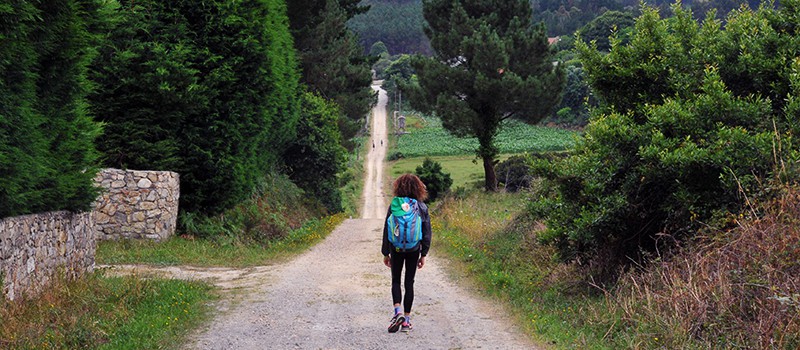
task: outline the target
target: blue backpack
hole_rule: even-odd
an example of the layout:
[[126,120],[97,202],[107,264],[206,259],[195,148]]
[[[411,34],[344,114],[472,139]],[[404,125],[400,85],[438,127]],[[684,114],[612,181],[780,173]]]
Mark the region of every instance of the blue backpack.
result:
[[405,197],[394,197],[390,207],[391,213],[387,220],[388,234],[388,238],[398,252],[414,248],[418,245],[422,238],[422,219],[420,215],[419,203],[416,199]]

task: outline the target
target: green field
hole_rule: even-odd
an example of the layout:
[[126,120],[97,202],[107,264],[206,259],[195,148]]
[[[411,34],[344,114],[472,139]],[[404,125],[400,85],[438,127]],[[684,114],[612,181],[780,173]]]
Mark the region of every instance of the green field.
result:
[[[391,153],[400,152],[404,157],[473,155],[478,146],[477,138],[458,138],[449,134],[442,126],[439,119],[430,117],[423,119],[409,114],[406,121],[408,133],[400,136],[394,136],[395,150]],[[508,120],[503,123],[501,131],[496,138],[496,142],[501,154],[511,154],[565,150],[573,147],[577,132],[568,130],[530,125],[514,120]]]
[[[429,157],[442,165],[443,171],[450,174],[453,181],[452,189],[459,187],[470,188],[483,185],[484,177],[483,166],[479,158],[476,162],[475,150],[478,146],[478,141],[474,138],[458,138],[451,135],[443,128],[438,118],[423,118],[409,113],[406,120],[408,133],[400,136],[391,136],[393,148],[389,155],[400,153],[404,157],[389,163],[391,176],[396,177],[405,172],[414,173],[416,168],[422,164],[425,157]],[[531,153],[551,151],[559,151],[572,148],[579,132],[561,129],[529,125],[515,120],[505,121],[501,133],[495,138],[501,154],[498,158],[501,162],[515,154]]]
[[[479,161],[474,163],[475,156],[464,155],[460,156],[435,156],[429,157],[433,160],[440,163],[444,172],[450,174],[453,180],[452,189],[459,187],[470,188],[477,186],[483,186],[484,176],[483,164]],[[390,167],[391,176],[395,178],[404,173],[415,173],[416,167],[421,166],[425,157],[415,157],[413,158],[405,158],[389,163]],[[511,155],[500,155],[500,162],[506,159]]]

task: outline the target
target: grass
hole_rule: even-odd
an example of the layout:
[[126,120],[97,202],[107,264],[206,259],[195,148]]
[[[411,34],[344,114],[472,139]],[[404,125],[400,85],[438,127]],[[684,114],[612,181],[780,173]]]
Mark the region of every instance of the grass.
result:
[[524,213],[527,194],[518,194],[474,192],[463,198],[450,197],[434,208],[433,230],[436,238],[433,249],[444,252],[478,289],[508,305],[529,334],[541,342],[563,349],[718,349],[743,348],[797,349],[800,344],[800,283],[796,277],[800,274],[800,227],[796,224],[800,211],[800,191],[793,190],[774,203],[768,203],[757,216],[737,218],[737,227],[727,231],[704,235],[681,251],[625,274],[613,289],[600,291],[583,277],[583,269],[573,264],[565,264],[554,261],[555,248],[538,243],[537,234],[544,225],[531,221]]
[[[441,164],[443,172],[449,173],[453,181],[452,188],[464,187],[465,188],[473,188],[477,186],[482,186],[484,181],[484,172],[482,162],[475,163],[475,156],[432,156],[431,159]],[[406,172],[415,173],[416,167],[421,166],[426,157],[416,157],[412,158],[403,158],[389,163],[390,173],[394,178]],[[512,155],[501,155],[498,160],[503,161]]]
[[307,221],[305,225],[290,232],[287,236],[264,243],[243,243],[236,241],[231,241],[174,237],[166,242],[138,241],[125,240],[117,241],[103,241],[98,244],[96,260],[98,264],[135,264],[213,266],[245,267],[269,264],[305,250],[323,239],[345,219],[345,214],[338,214],[333,216]]
[[555,253],[553,248],[539,244],[535,234],[541,226],[527,220],[520,215],[525,206],[526,196],[519,194],[473,192],[464,199],[447,198],[437,209],[437,217],[441,220],[434,220],[433,227],[437,239],[434,249],[441,249],[463,273],[485,293],[496,298],[509,306],[527,333],[539,341],[560,348],[601,349],[615,348],[602,340],[605,330],[601,325],[586,322],[585,314],[603,308],[606,299],[576,287],[578,280],[572,267],[555,262],[552,258]]
[[207,302],[214,298],[207,284],[174,280],[149,279],[145,280],[134,277],[106,278],[100,271],[73,281],[57,279],[53,285],[36,298],[20,301],[0,301],[0,348],[7,349],[178,349],[188,333],[211,315]]
[[[389,154],[399,152],[405,157],[436,156],[465,155],[473,155],[478,147],[478,142],[476,138],[458,138],[451,135],[443,128],[439,119],[430,117],[424,119],[413,115],[408,115],[406,121],[408,134],[390,137],[394,139],[392,143],[394,150]],[[559,151],[571,148],[574,144],[577,133],[569,130],[530,125],[514,120],[507,120],[503,124],[499,134],[495,138],[496,145],[499,149],[501,154],[513,154],[531,152]]]

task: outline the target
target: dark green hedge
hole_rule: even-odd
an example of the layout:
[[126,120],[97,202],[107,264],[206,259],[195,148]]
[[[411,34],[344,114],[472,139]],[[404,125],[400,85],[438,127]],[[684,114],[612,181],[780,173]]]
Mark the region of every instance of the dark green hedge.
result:
[[213,215],[242,201],[252,194],[258,180],[277,165],[280,156],[294,137],[299,113],[299,76],[284,3],[278,0],[203,1],[179,0],[175,1],[141,0],[124,2],[112,12],[113,26],[94,66],[94,79],[100,87],[92,97],[98,119],[107,124],[105,135],[99,141],[99,148],[106,154],[105,165],[122,168],[171,170],[181,173],[181,210]]
[[0,109],[0,217],[56,210],[86,210],[97,195],[92,180],[96,172],[97,154],[92,143],[102,129],[89,116],[86,98],[91,86],[86,79],[87,66],[94,55],[93,39],[88,28],[94,26],[95,1],[58,0],[44,1],[11,0],[0,5]]

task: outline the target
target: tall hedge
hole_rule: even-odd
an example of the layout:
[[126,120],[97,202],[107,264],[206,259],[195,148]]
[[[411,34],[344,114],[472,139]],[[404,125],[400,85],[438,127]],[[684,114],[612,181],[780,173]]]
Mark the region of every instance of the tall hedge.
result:
[[98,118],[107,124],[105,135],[100,139],[99,147],[106,156],[106,166],[139,169],[171,170],[181,173],[182,190],[180,206],[183,210],[208,214],[217,213],[247,198],[252,192],[259,178],[276,166],[288,143],[294,139],[299,107],[298,72],[284,2],[279,0],[191,1],[138,0],[121,2],[115,10],[115,22],[95,67],[95,80],[100,87],[92,98]]
[[92,0],[79,1],[73,0],[27,1],[13,0],[0,5],[0,123],[0,217],[55,210],[86,210],[97,195],[92,180],[96,171],[97,154],[92,143],[101,130],[89,115],[86,99],[91,87],[86,78],[88,65],[93,56],[93,39],[88,29],[95,17],[96,5]]

